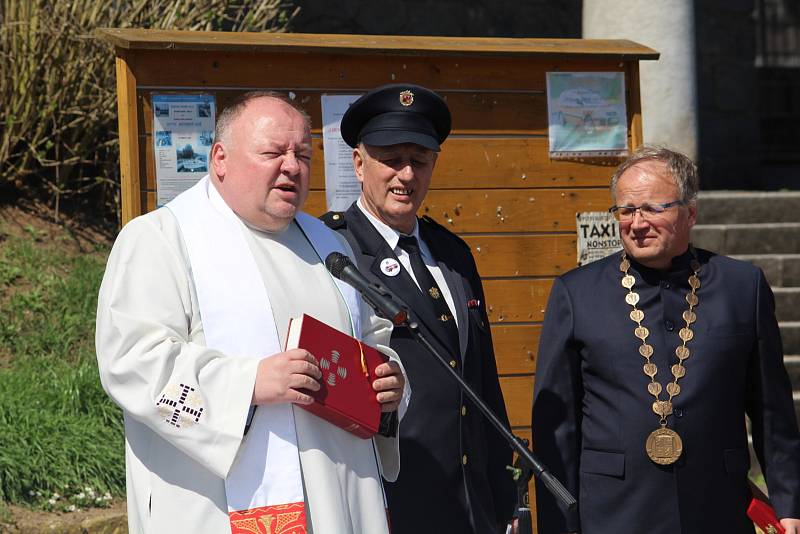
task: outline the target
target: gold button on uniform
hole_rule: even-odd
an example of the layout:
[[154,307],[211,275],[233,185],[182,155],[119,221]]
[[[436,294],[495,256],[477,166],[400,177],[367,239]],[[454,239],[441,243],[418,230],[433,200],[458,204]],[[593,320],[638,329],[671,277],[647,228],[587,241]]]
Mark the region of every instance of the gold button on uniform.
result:
[[465,406],[462,406],[461,409],[461,415],[464,416],[465,416],[467,411]]
[[462,464],[465,465],[467,464],[468,460],[467,456],[466,454],[462,456]]
[[451,367],[455,368],[457,365],[457,364],[456,360],[452,360],[449,362]]

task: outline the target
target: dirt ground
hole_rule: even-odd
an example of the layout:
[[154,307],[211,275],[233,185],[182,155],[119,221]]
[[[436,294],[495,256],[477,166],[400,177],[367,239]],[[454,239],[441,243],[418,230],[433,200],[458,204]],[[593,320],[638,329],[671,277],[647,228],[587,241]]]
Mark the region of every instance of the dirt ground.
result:
[[65,253],[82,253],[92,250],[97,245],[110,245],[115,237],[109,230],[84,224],[74,219],[62,218],[57,222],[53,220],[52,212],[40,206],[27,202],[22,202],[15,204],[0,204],[0,247],[3,240],[9,236],[36,235],[36,241],[43,244],[58,237],[66,248]]
[[122,534],[127,533],[126,503],[122,500],[117,500],[108,508],[93,508],[70,513],[54,512],[45,512],[19,506],[8,506],[10,518],[0,518],[0,534],[32,534],[36,533],[63,534]]

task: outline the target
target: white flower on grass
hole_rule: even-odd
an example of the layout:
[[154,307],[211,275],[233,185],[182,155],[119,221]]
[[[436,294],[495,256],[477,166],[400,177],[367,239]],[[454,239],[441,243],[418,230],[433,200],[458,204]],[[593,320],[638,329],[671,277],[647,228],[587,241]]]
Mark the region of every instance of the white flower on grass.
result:
[[53,493],[52,498],[53,499],[58,500],[60,497],[61,496],[57,493]]
[[112,498],[112,497],[109,492],[106,492],[104,496],[103,497],[104,500],[110,501]]
[[83,492],[81,492],[75,496],[77,497],[75,498],[80,499],[84,499],[85,497],[85,493]]
[[28,495],[32,497],[36,494],[35,493],[33,490],[29,490],[28,494],[30,494]]
[[52,498],[48,500],[48,502],[50,505],[54,505],[56,504],[56,500]]
[[67,509],[68,512],[75,512],[77,509],[75,505],[73,504],[74,505],[70,505]]

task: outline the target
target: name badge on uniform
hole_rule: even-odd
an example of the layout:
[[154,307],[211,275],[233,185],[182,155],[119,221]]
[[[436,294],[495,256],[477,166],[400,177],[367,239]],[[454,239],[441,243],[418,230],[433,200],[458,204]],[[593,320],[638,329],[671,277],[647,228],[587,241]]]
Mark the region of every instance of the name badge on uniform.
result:
[[381,261],[380,266],[381,271],[384,275],[393,277],[398,275],[400,272],[400,264],[396,259],[392,258],[386,258]]

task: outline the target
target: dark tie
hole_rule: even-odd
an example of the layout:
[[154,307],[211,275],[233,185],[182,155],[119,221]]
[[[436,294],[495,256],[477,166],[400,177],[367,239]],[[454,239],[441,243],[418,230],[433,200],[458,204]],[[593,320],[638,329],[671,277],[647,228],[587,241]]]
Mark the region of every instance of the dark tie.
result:
[[412,236],[401,236],[398,242],[398,246],[408,253],[414,276],[420,288],[446,334],[448,345],[452,352],[451,356],[458,357],[460,354],[457,327],[451,312],[441,291],[421,256],[418,240]]

